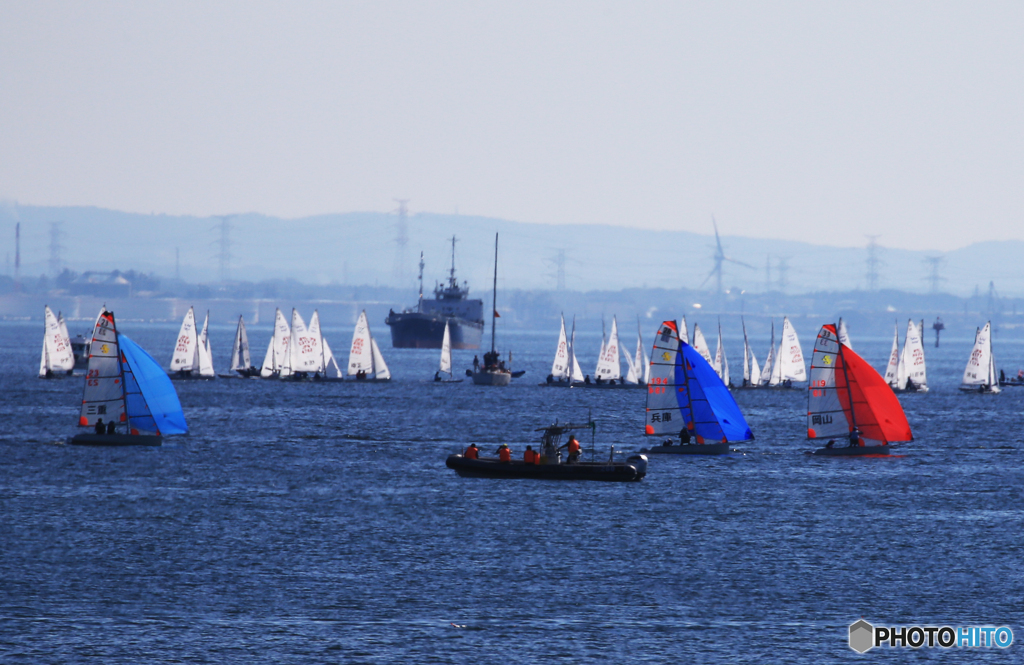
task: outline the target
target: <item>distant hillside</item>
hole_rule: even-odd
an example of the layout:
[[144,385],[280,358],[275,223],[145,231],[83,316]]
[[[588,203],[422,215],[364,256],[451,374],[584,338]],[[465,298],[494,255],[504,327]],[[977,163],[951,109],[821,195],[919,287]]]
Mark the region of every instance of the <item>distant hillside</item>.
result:
[[[450,261],[449,236],[457,235],[456,266],[460,280],[467,280],[476,294],[490,289],[494,233],[500,232],[499,281],[502,288],[555,289],[562,252],[565,287],[579,291],[653,287],[698,289],[713,267],[714,236],[602,226],[542,225],[479,217],[422,213],[409,215],[403,280],[395,279],[397,215],[367,212],[282,219],[249,213],[232,218],[230,278],[253,281],[288,277],[305,282],[403,286],[415,295],[418,254],[424,251],[426,288],[445,278]],[[9,263],[13,262],[14,224],[22,222],[22,274],[36,276],[49,272],[51,222],[61,222],[62,264],[74,270],[136,270],[171,277],[175,274],[175,249],[179,249],[181,278],[194,283],[218,280],[219,235],[216,218],[136,214],[86,207],[43,207],[8,204],[0,207],[0,228]],[[817,244],[723,236],[726,254],[754,267],[726,263],[725,286],[753,292],[780,290],[779,260],[787,263],[785,291],[792,294],[825,290],[846,291],[866,288],[866,249],[830,247],[825,225]],[[986,292],[990,280],[1002,296],[1024,295],[1024,241],[978,243],[943,255],[941,290],[963,296]],[[929,268],[924,259],[937,253],[889,249],[880,251],[879,287],[914,292],[927,292]]]

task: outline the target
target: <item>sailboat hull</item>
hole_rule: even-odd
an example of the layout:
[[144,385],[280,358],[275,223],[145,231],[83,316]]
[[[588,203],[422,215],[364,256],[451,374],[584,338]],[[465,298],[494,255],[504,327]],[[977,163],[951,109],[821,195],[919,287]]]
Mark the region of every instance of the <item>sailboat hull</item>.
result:
[[659,454],[688,455],[721,455],[730,453],[730,443],[719,442],[712,444],[694,444],[672,445],[671,446],[661,445],[643,449],[640,451],[646,453]]
[[812,455],[839,457],[876,456],[885,456],[890,454],[890,450],[889,446],[846,446],[838,448],[823,448],[813,451]]
[[999,386],[989,385],[980,385],[972,386],[960,385],[959,390],[969,393],[988,394],[998,394],[1000,390]]
[[503,387],[510,384],[512,376],[510,372],[494,371],[480,371],[472,373],[472,380],[475,385],[483,385]]
[[602,389],[629,389],[646,388],[646,384],[641,384],[635,383],[633,384],[618,380],[614,383],[608,382],[595,383],[597,382],[585,383],[587,382],[574,384],[580,387]]
[[178,372],[169,372],[168,375],[172,380],[211,380],[217,377],[214,375],[204,376],[197,373],[177,371]]
[[136,435],[83,433],[67,439],[66,443],[70,445],[101,446],[162,446],[162,436],[156,435]]

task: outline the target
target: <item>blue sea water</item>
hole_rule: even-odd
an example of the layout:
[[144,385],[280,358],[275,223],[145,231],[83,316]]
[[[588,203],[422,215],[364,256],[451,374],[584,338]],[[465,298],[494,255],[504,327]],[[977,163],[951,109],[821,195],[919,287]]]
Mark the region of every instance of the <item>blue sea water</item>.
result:
[[[859,658],[847,645],[847,625],[861,617],[876,624],[1009,625],[1017,638],[1009,649],[921,649],[863,656],[915,661],[1020,663],[1024,628],[1023,388],[997,396],[963,395],[956,390],[972,341],[944,339],[942,349],[927,348],[931,393],[901,397],[916,438],[891,458],[842,460],[807,457],[805,391],[740,391],[735,394],[757,438],[727,457],[653,460],[642,483],[618,484],[461,479],[444,466],[445,457],[475,440],[486,453],[506,441],[516,453],[537,440],[534,430],[558,419],[596,419],[595,456],[641,448],[644,392],[548,389],[536,385],[547,374],[556,339],[552,331],[503,334],[500,341],[528,373],[507,389],[431,383],[437,351],[389,349],[386,327],[373,324],[395,379],[387,384],[292,384],[243,380],[176,383],[191,432],[154,449],[89,449],[59,443],[74,431],[83,380],[36,380],[41,324],[0,323],[0,387],[6,404],[0,426],[0,659],[4,663],[272,662],[276,663],[745,662],[820,663]],[[167,362],[178,326],[124,322],[119,327],[162,362]],[[855,349],[878,367],[887,359],[890,340],[853,333]],[[1024,346],[996,341],[997,360],[1013,374],[1024,361]],[[233,327],[212,329],[218,370],[225,364]],[[600,341],[581,334],[578,347],[590,367]],[[350,332],[327,329],[334,350],[345,350]],[[469,367],[473,352],[455,351],[455,367]],[[255,327],[252,347],[261,349],[270,331]],[[808,356],[816,330],[798,330]],[[729,347],[734,367],[739,365],[741,346]]]

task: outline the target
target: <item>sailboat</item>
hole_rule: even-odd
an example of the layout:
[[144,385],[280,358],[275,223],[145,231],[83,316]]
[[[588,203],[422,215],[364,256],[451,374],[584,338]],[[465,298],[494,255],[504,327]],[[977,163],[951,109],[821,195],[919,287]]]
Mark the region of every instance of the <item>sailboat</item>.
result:
[[902,353],[898,353],[898,323],[894,332],[893,345],[885,375],[885,380],[895,392],[928,392],[922,336],[922,330],[912,320],[908,320],[908,326]]
[[570,377],[570,384],[584,383],[585,379],[575,353],[575,315],[573,318],[571,333],[569,337],[569,352],[571,372]]
[[[448,323],[446,322],[442,340],[439,368],[434,377],[434,382],[454,383],[461,382],[463,379],[455,379],[452,372],[451,349],[451,338]],[[564,334],[564,321],[563,323],[563,336]]]
[[745,326],[745,322],[741,316],[741,324],[743,329],[744,343],[743,378],[741,388],[755,388],[759,387],[761,379],[761,371],[759,367],[755,356],[750,347]]
[[288,378],[291,374],[289,349],[291,337],[291,332],[288,322],[284,317],[279,308],[275,309],[275,318],[274,331],[269,343],[267,350],[260,372],[261,378],[270,379]]
[[291,322],[291,336],[288,350],[289,356],[288,365],[292,373],[287,377],[291,380],[303,380],[310,379],[320,371],[322,356],[320,336],[311,334],[307,328],[300,314],[293,307]]
[[391,375],[377,344],[370,331],[365,309],[360,314],[354,329],[347,370],[347,375],[359,381],[390,381]]
[[318,311],[314,309],[314,313],[311,318],[308,330],[308,334],[314,338],[314,347],[319,349],[319,355],[317,359],[317,365],[312,378],[315,381],[338,382],[343,380],[343,373],[336,360],[325,337],[323,336],[320,325]]
[[89,349],[89,360],[78,426],[94,429],[92,433],[81,433],[68,439],[67,443],[77,445],[161,445],[163,435],[186,434],[188,429],[180,403],[168,375],[150,355],[126,336],[118,333],[113,313],[103,310],[96,323]]
[[[850,348],[839,342],[835,324],[827,324],[821,328],[814,347],[808,391],[808,439],[831,439],[826,447],[813,451],[815,455],[844,456],[888,455],[890,443],[911,441],[913,436],[900,402],[881,375]],[[836,446],[837,440],[843,441],[845,445]]]
[[639,386],[634,382],[631,387],[623,380],[621,375],[620,346],[617,327],[617,320],[613,315],[613,322],[609,338],[605,341],[603,336],[601,350],[595,370],[595,382],[583,384],[587,387],[594,388],[614,388],[635,387]]
[[203,326],[197,341],[197,352],[199,359],[199,378],[214,378],[216,374],[213,367],[212,360],[212,352],[208,333],[209,311],[207,311]]
[[550,386],[571,387],[572,383],[572,359],[570,356],[570,347],[564,323],[564,315],[561,315],[560,333],[551,371],[548,376],[545,383],[539,385]]
[[719,377],[726,386],[731,387],[731,381],[729,371],[729,367],[723,344],[721,325],[719,320],[717,347],[713,365],[714,368]]
[[628,371],[624,381],[628,385],[633,385],[642,386],[646,385],[649,377],[649,361],[643,348],[642,337],[639,316],[637,322],[637,347],[634,357],[630,358],[629,354],[625,355],[628,367]]
[[784,317],[782,337],[779,347],[774,359],[771,375],[768,385],[772,387],[791,388],[793,382],[802,382],[807,380],[805,362],[801,347],[795,330],[787,317]]
[[75,361],[62,316],[57,318],[48,306],[44,306],[44,334],[38,378],[50,378],[72,375],[74,369]]
[[753,439],[752,433],[729,390],[711,366],[695,348],[679,340],[678,330],[674,321],[664,321],[659,328],[653,347],[651,358],[651,380],[648,386],[645,425],[645,435],[677,437],[681,440],[677,445],[670,437],[664,443],[640,452],[682,454],[728,454],[730,441],[744,441]]
[[218,375],[222,378],[258,378],[260,370],[252,365],[248,339],[243,317],[240,315],[232,348],[230,372]]
[[991,342],[991,322],[987,322],[984,328],[977,331],[975,343],[964,373],[960,390],[968,392],[975,392],[991,394],[998,394],[1001,390],[998,382]]
[[696,351],[702,356],[709,365],[714,366],[714,360],[711,355],[709,346],[699,326],[696,322],[694,326],[693,340],[692,347]]
[[212,361],[207,333],[209,315],[208,311],[202,332],[197,334],[197,329],[194,308],[190,307],[182,321],[169,368],[170,375],[174,379],[185,379],[214,378],[216,374],[213,370]]
[[495,255],[492,300],[492,319],[491,323],[492,335],[492,341],[491,350],[484,354],[484,361],[482,365],[475,365],[473,370],[470,374],[475,385],[506,386],[510,384],[512,373],[510,369],[505,367],[505,363],[499,359],[499,355],[496,349],[496,319],[498,315],[496,307],[496,291],[498,248],[498,235],[496,232],[495,243]]
[[907,392],[928,392],[923,339],[923,318],[918,326],[912,320],[908,320],[908,326],[903,349],[902,363],[904,367],[905,379],[903,390]]

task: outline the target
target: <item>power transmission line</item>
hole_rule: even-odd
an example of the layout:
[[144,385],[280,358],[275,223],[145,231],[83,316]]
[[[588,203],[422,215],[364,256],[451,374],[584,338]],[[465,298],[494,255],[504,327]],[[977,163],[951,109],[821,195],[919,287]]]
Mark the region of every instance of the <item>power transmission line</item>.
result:
[[878,289],[879,274],[879,267],[883,264],[878,255],[881,248],[877,243],[877,239],[881,235],[865,235],[869,240],[867,247],[868,252],[866,277],[868,291],[875,291]]

